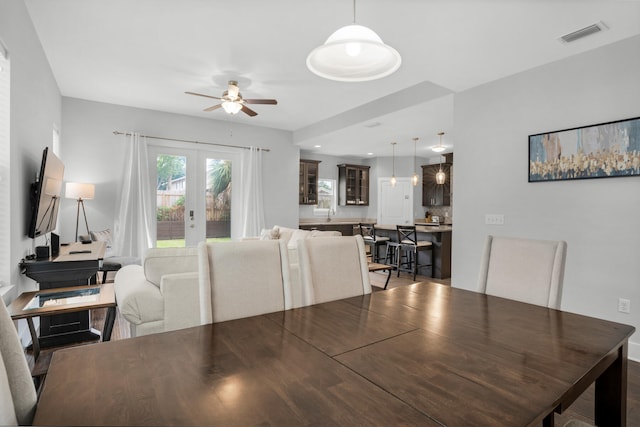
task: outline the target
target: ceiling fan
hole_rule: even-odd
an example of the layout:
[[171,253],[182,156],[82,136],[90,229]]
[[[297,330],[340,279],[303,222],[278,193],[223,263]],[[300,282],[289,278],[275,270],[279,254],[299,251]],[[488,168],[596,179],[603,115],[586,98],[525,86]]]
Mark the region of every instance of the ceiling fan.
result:
[[252,117],[257,115],[258,113],[247,107],[245,104],[265,104],[276,105],[278,100],[272,99],[244,99],[240,93],[237,81],[231,80],[228,83],[228,89],[224,91],[222,97],[218,97],[197,93],[187,91],[186,94],[221,100],[221,103],[204,109],[203,111],[212,111],[222,107],[229,114],[233,115],[241,111]]

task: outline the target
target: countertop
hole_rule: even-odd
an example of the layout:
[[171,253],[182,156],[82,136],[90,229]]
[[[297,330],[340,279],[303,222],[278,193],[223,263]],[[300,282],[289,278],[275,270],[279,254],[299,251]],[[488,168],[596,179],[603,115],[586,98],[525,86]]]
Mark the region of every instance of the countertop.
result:
[[[332,218],[331,221],[321,220],[314,221],[300,220],[299,225],[310,226],[328,225],[332,224],[339,225],[357,225],[361,222],[366,223],[376,222],[374,221],[360,221],[349,219],[342,220],[338,218]],[[451,224],[429,225],[423,221],[415,221],[416,231],[433,233],[440,232],[451,232],[453,228]],[[375,224],[376,229],[389,230],[396,230],[396,225]]]
[[[451,232],[453,229],[452,225],[447,225],[443,224],[437,225],[420,225],[425,223],[416,223],[416,231],[419,232],[432,233],[447,232]],[[396,225],[392,225],[376,224],[376,229],[395,231],[397,229]]]

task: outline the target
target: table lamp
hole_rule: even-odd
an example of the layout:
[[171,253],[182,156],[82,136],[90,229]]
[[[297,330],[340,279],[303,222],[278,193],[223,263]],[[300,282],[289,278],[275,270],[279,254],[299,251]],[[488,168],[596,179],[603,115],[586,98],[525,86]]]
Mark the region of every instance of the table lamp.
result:
[[77,200],[77,213],[76,224],[75,241],[78,241],[78,231],[79,217],[80,205],[82,208],[87,234],[89,234],[89,229],[84,204],[84,200],[90,200],[94,198],[95,186],[92,184],[75,183],[67,182],[65,189],[65,197],[68,198]]

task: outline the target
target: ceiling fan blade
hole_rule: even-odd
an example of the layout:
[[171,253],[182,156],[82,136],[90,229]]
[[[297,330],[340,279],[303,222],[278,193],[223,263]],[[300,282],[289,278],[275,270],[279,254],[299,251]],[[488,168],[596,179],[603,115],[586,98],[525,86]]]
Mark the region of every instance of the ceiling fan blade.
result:
[[244,99],[244,102],[250,104],[266,104],[275,105],[277,104],[277,100],[273,99]]
[[258,113],[249,108],[244,105],[243,104],[241,110],[248,115],[252,117],[257,115]]
[[222,105],[223,104],[218,104],[213,106],[212,106],[203,110],[203,111],[207,112],[215,110],[221,107]]
[[210,98],[215,99],[221,99],[221,98],[213,96],[197,93],[186,91],[185,94],[195,95],[198,96]]

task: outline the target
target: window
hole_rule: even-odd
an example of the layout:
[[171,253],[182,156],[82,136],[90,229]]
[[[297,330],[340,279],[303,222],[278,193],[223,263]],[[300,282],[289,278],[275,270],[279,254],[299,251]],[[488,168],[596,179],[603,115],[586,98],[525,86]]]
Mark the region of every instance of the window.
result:
[[318,179],[318,204],[314,208],[314,215],[330,215],[331,213],[335,213],[337,200],[336,195],[336,180],[326,179]]

